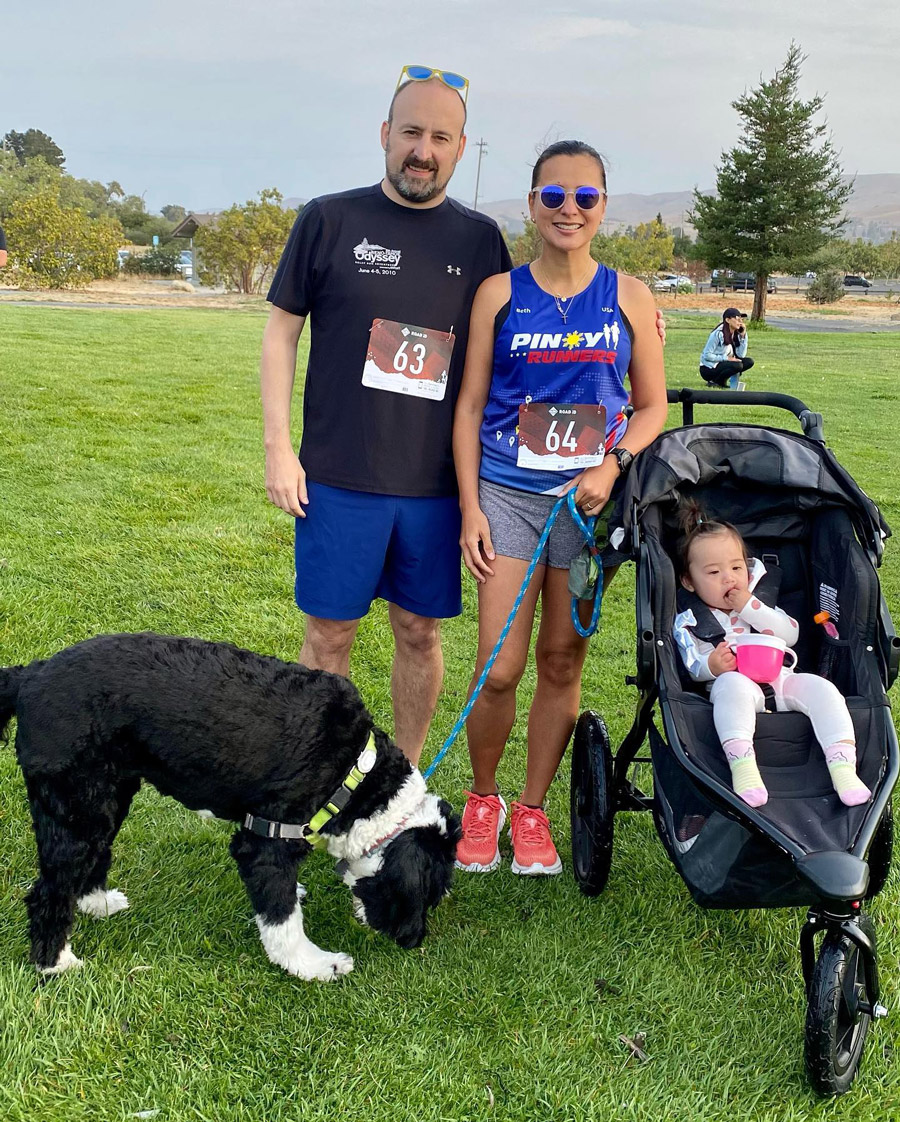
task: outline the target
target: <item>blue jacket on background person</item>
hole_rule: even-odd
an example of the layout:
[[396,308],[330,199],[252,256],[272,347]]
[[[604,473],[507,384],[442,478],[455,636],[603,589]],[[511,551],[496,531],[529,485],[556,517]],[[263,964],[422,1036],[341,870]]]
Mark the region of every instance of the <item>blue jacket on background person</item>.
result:
[[742,358],[746,357],[748,346],[748,337],[746,331],[741,332],[740,337],[735,337],[733,345],[733,355],[727,353],[727,346],[724,336],[723,325],[719,324],[709,335],[700,359],[700,365],[713,368],[720,362],[725,361],[733,357]]

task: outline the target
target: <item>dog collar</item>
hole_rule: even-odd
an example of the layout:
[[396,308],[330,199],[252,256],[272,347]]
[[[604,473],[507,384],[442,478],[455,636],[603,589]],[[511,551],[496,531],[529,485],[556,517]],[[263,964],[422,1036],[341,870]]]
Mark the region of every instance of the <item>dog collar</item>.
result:
[[307,823],[300,825],[269,820],[257,815],[247,814],[243,822],[243,827],[258,835],[274,839],[289,840],[304,840],[315,848],[324,848],[327,840],[320,835],[321,829],[345,807],[350,797],[372,769],[376,761],[375,735],[370,731],[366,745],[353,767],[337,789]]

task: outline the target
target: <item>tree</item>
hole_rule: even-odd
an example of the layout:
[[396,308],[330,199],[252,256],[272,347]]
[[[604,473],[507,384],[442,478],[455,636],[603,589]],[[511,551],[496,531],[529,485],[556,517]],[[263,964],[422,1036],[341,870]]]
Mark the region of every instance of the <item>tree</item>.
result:
[[244,293],[260,293],[265,289],[277,265],[297,212],[281,206],[282,195],[276,188],[261,190],[258,200],[250,200],[243,206],[235,205],[219,214],[215,223],[198,230],[195,240],[201,263],[200,278],[203,283],[224,284],[226,288]]
[[109,198],[107,210],[110,215],[116,217],[122,225],[127,240],[138,245],[151,245],[155,234],[162,243],[168,242],[175,225],[161,215],[155,215],[148,212],[143,197],[138,195],[126,195],[118,199]]
[[830,269],[818,271],[816,278],[809,285],[807,291],[807,300],[811,303],[821,304],[838,302],[845,294],[843,283],[843,273]]
[[162,207],[160,212],[166,220],[176,225],[182,221],[186,216],[186,209],[179,205],[169,204]]
[[523,232],[512,239],[507,238],[509,251],[514,267],[530,263],[540,255],[542,242],[536,226],[530,219],[526,219]]
[[893,231],[890,240],[879,247],[881,262],[879,272],[882,277],[895,278],[900,277],[900,237],[898,237],[897,231]]
[[[631,227],[623,234],[610,235],[596,234],[591,243],[591,253],[594,258],[611,268],[640,277],[650,283],[659,269],[670,267],[673,255],[673,238],[659,215],[649,223],[642,223],[636,228]],[[508,242],[513,266],[529,263],[539,257],[542,246],[541,239],[533,222],[526,220],[524,232]]]
[[27,160],[37,156],[42,157],[49,165],[62,169],[65,162],[65,157],[63,152],[48,135],[37,129],[29,129],[22,134],[11,129],[3,138],[3,145],[14,153],[19,163],[24,164]]
[[660,269],[667,268],[672,263],[674,238],[658,216],[650,222],[640,224],[635,228],[629,227],[624,234],[609,235],[597,234],[591,242],[592,256],[611,268],[639,277],[649,284]]
[[688,235],[684,234],[682,228],[675,227],[670,229],[673,236],[673,254],[675,258],[689,259],[694,254],[695,248],[695,243]]
[[814,121],[824,102],[818,95],[806,102],[798,98],[797,87],[804,58],[798,45],[792,42],[784,65],[770,80],[731,103],[742,119],[739,144],[724,154],[717,172],[717,196],[704,196],[695,190],[691,220],[697,231],[698,250],[709,266],[755,272],[756,280],[752,320],[764,320],[768,277],[776,270],[790,271],[807,263],[820,248],[836,237],[843,221],[842,210],[852,191],[852,182],[842,182],[840,165],[825,124]]
[[56,167],[50,165],[41,157],[36,157],[23,164],[19,163],[18,159],[12,150],[0,150],[0,220],[8,216],[13,206],[19,201],[41,192],[48,192],[58,196],[64,174]]
[[52,190],[45,190],[18,200],[13,206],[5,223],[9,244],[9,261],[13,282],[24,288],[59,288],[80,287],[97,278],[116,275],[117,270],[117,249],[122,239],[122,229],[118,222],[109,218],[92,219],[80,209],[62,207]]
[[841,242],[841,262],[845,272],[871,276],[880,273],[881,257],[880,247],[862,239],[858,238],[854,242]]

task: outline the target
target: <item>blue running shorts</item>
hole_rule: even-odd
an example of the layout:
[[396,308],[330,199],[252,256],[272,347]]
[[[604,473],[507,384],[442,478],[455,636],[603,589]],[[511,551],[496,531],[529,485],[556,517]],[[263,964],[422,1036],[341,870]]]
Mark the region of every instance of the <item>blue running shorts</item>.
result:
[[461,517],[457,497],[406,497],[359,492],[308,481],[307,517],[295,519],[295,596],[298,607],[306,614],[325,619],[352,620],[365,617],[373,599],[381,598],[422,617],[447,618],[461,614],[461,556],[459,544]]

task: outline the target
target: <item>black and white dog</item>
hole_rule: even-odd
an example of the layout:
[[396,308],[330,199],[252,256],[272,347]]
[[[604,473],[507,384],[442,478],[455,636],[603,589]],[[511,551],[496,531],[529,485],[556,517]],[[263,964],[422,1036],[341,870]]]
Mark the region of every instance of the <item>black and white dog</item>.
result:
[[68,944],[76,908],[100,918],[128,907],[127,897],[106,885],[112,844],[143,778],[188,807],[241,823],[230,848],[255,911],[262,942],[271,961],[303,979],[329,980],[353,969],[349,955],[321,950],[304,933],[296,869],[316,841],[328,848],[353,894],[356,917],[410,949],[421,944],[428,914],[449,890],[460,826],[448,803],[426,792],[425,781],[385,733],[375,727],[354,686],[345,678],[217,643],[145,633],[102,636],[79,643],[46,660],[0,671],[0,731],[17,715],[16,751],[27,787],[38,847],[39,876],[28,896],[32,959],[41,971],[57,973],[80,964]]

